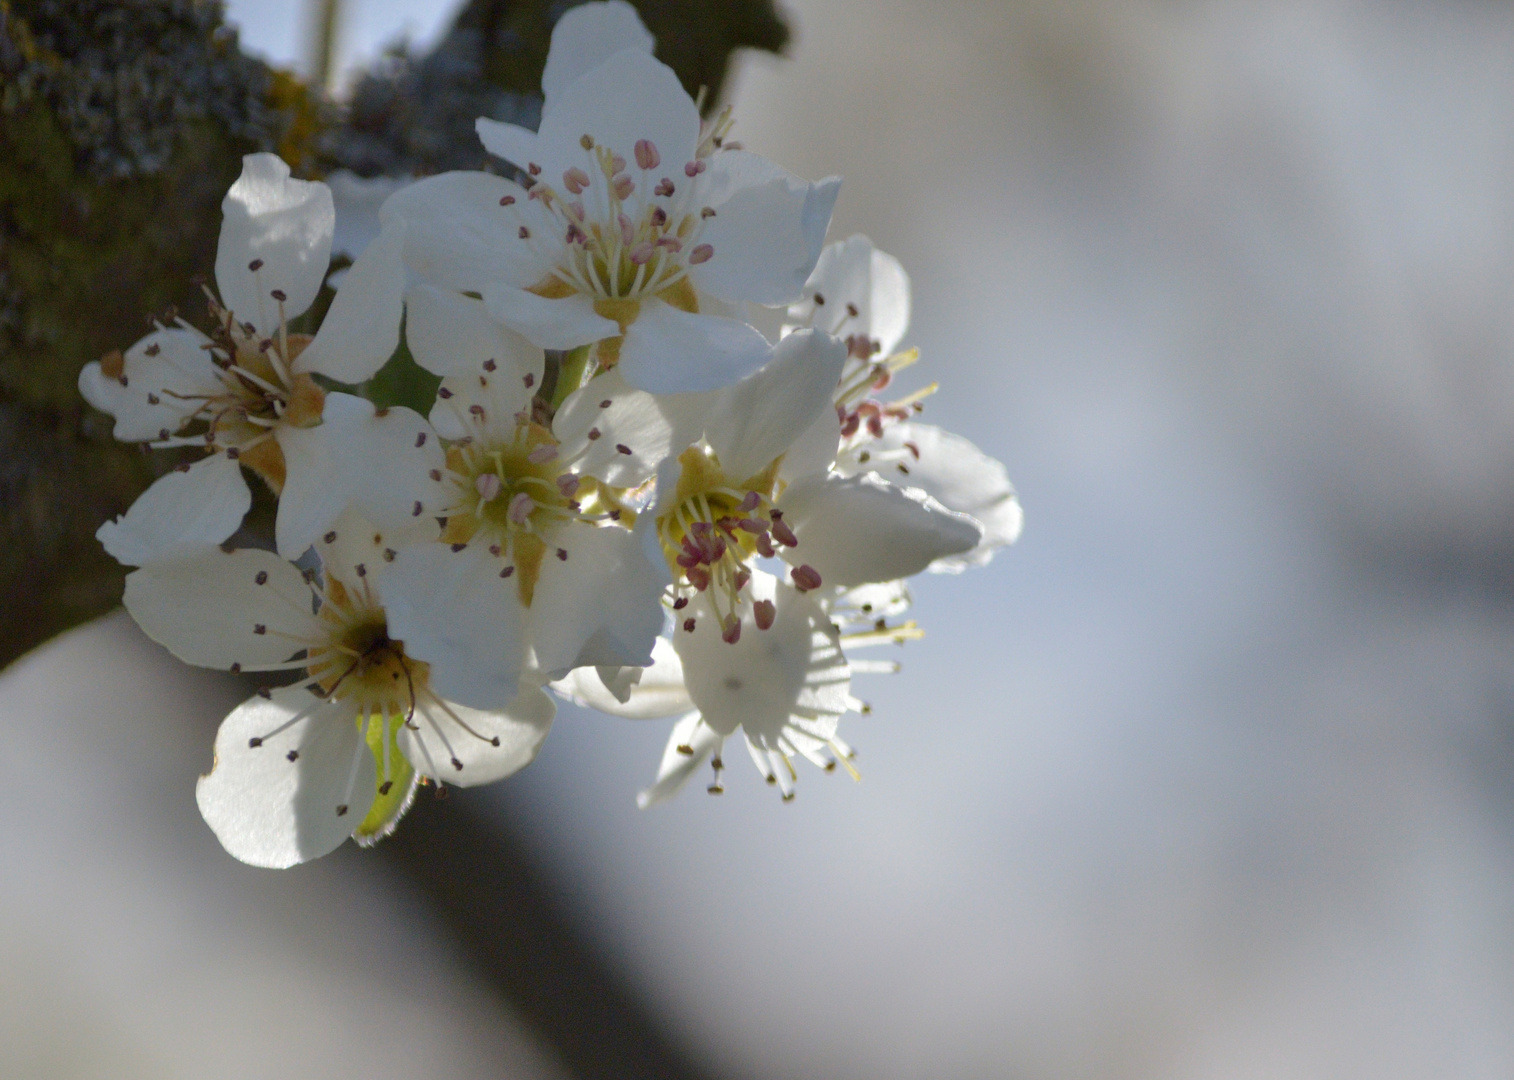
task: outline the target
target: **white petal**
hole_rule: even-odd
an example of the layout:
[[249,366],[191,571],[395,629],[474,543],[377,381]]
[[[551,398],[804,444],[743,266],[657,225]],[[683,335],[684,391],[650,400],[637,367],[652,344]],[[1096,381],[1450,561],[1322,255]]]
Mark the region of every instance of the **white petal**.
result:
[[628,696],[622,701],[604,683],[600,674],[592,667],[577,668],[552,686],[555,691],[583,706],[593,708],[611,715],[634,719],[654,719],[679,714],[692,708],[692,701],[684,684],[682,664],[671,642],[659,636],[653,644],[651,665],[640,669],[640,679],[628,687]]
[[[816,327],[844,338],[861,334],[878,342],[880,356],[890,355],[907,330],[911,314],[910,281],[897,259],[875,248],[867,237],[859,234],[824,248],[814,272],[805,286],[803,300],[791,306],[788,313],[791,324]],[[815,303],[816,294],[825,302]]]
[[[662,461],[696,441],[703,428],[703,416],[678,407],[680,399],[696,395],[655,396],[628,386],[617,368],[593,378],[588,385],[568,396],[552,422],[563,458],[573,461],[576,470],[617,487],[633,487],[652,477]],[[624,454],[619,447],[632,451]]]
[[[656,780],[652,786],[639,793],[637,797],[638,807],[644,809],[667,800],[680,791],[697,769],[704,764],[721,741],[721,737],[702,721],[701,715],[696,711],[682,717],[672,730],[661,760]],[[691,748],[692,753],[682,752],[679,747]]]
[[[1023,512],[1004,466],[966,439],[932,425],[906,422],[885,427],[884,436],[867,445],[877,445],[873,461],[866,466],[852,465],[850,471],[856,472],[869,467],[904,484],[922,489],[948,509],[971,516],[984,528],[980,542],[971,551],[938,559],[929,566],[933,572],[959,572],[967,567],[987,564],[996,549],[1015,542],[1023,526]],[[909,469],[907,475],[896,473],[897,464],[876,464],[883,453],[895,457]],[[910,443],[918,453],[918,458],[905,446]]]
[[[701,123],[695,105],[671,69],[640,49],[622,49],[578,77],[557,95],[552,108],[543,114],[536,147],[545,180],[556,188],[562,184],[562,172],[572,166],[582,167],[592,177],[602,177],[592,151],[584,151],[579,141],[586,133],[600,146],[608,147],[630,163],[630,174],[649,186],[664,176],[683,180],[682,167],[694,157]],[[634,146],[642,138],[656,145],[662,161],[658,169],[646,174],[635,168]]]
[[[218,245],[215,273],[221,301],[243,323],[251,322],[262,336],[272,335],[279,325],[279,305],[270,295],[276,289],[285,293],[284,312],[290,319],[304,312],[316,298],[328,268],[336,215],[331,193],[324,183],[291,179],[289,166],[274,154],[260,153],[244,156],[242,173],[222,201],[223,221]],[[251,263],[262,260],[258,271],[250,270]]]
[[431,665],[431,688],[447,699],[483,709],[499,709],[515,698],[525,657],[525,616],[513,579],[499,579],[500,562],[480,543],[455,553],[446,545],[435,543],[399,551],[394,561],[385,565],[379,575],[391,637],[404,642],[406,653]]
[[[376,770],[375,760],[359,733],[351,704],[321,705],[305,690],[275,691],[271,699],[251,698],[225,718],[217,734],[213,770],[198,781],[195,798],[205,820],[229,853],[242,861],[259,867],[282,868],[322,856],[339,847],[364,818],[375,796]],[[263,737],[315,704],[316,711],[257,747],[249,746],[249,740]],[[345,814],[337,810],[348,799]]]
[[623,49],[635,49],[650,56],[656,41],[642,23],[634,8],[621,0],[612,0],[604,3],[586,3],[565,12],[553,27],[550,47],[542,76],[543,114],[550,113],[557,100],[572,82]]
[[695,631],[674,630],[674,644],[683,663],[685,681],[694,704],[714,731],[728,736],[740,725],[751,735],[776,740],[799,710],[837,717],[849,706],[849,669],[838,645],[838,635],[822,606],[810,595],[805,595],[761,571],[753,572],[750,600],[771,600],[777,609],[774,623],[764,632],[755,625],[752,602],[747,604],[740,638],[734,645],[722,640],[721,627],[706,594],[699,594],[684,612],[696,620]]
[[701,197],[718,212],[706,222],[699,241],[714,248],[711,259],[690,269],[690,278],[698,288],[728,302],[749,301],[770,305],[797,301],[819,257],[840,185],[839,177],[808,183],[754,153],[735,150],[715,153]]
[[[471,374],[447,376],[442,380],[430,416],[431,423],[443,438],[456,440],[471,438],[493,445],[508,444],[514,440],[518,425],[517,414],[530,411],[532,391],[508,365],[490,372],[477,367]],[[531,379],[531,386],[539,385],[540,367]]]
[[483,289],[482,294],[487,310],[492,317],[544,349],[567,350],[620,334],[618,324],[596,313],[589,298],[580,294],[554,299],[548,299],[509,284],[496,284]]
[[403,227],[397,224],[383,231],[348,270],[316,336],[293,363],[297,370],[322,374],[339,382],[354,384],[368,379],[392,356],[398,344],[406,273],[401,259]]
[[920,490],[899,488],[871,474],[848,478],[813,476],[796,482],[785,491],[778,504],[799,540],[798,548],[782,548],[782,557],[792,565],[808,564],[819,573],[825,586],[844,587],[887,581],[919,573],[937,559],[973,550],[982,536],[981,526],[970,517],[949,510]]
[[135,566],[188,553],[225,541],[238,528],[251,504],[251,495],[237,462],[221,452],[159,478],[134,502],[125,515],[102,525],[95,535],[109,553],[124,565]]
[[310,428],[281,427],[275,432],[286,462],[286,480],[280,499],[275,530],[279,551],[288,558],[297,558],[324,533],[350,505],[380,528],[401,527],[437,512],[444,490],[429,474],[445,462],[439,439],[425,420],[409,408],[395,407],[378,414],[370,401],[334,391],[326,396],[322,423]]
[[488,153],[512,164],[523,171],[538,158],[536,132],[518,125],[494,120],[486,117],[478,117],[475,122],[475,130],[483,146]]
[[800,477],[826,474],[836,460],[841,437],[841,420],[833,406],[820,413],[806,430],[802,432],[786,452],[778,475],[785,484],[791,484]]
[[[489,283],[501,281],[523,287],[537,282],[550,270],[553,263],[517,234],[523,222],[543,238],[557,235],[538,206],[513,182],[482,172],[456,171],[425,178],[395,193],[385,203],[379,215],[383,225],[404,222],[404,261],[423,281],[460,291],[480,292]],[[516,200],[509,208],[500,204],[505,197]]]
[[481,301],[426,284],[412,289],[407,296],[406,338],[415,359],[421,366],[438,375],[478,376],[486,361],[495,361],[497,378],[514,382],[529,399],[523,379],[530,374],[533,385],[539,385],[543,366],[543,350],[491,318]]
[[163,431],[174,432],[203,405],[202,396],[226,392],[205,345],[210,339],[189,327],[160,327],[134,344],[124,353],[122,373],[125,380],[105,376],[98,361],[89,363],[81,370],[78,383],[80,392],[92,406],[115,417],[114,438],[123,441],[146,441],[161,438]]
[[560,529],[548,541],[548,549],[534,595],[530,618],[537,665],[551,679],[583,665],[649,665],[652,661],[651,650],[663,623],[661,596],[667,580],[665,563],[651,564],[642,550],[639,536],[624,528],[577,525]]
[[785,451],[819,419],[836,416],[831,400],[848,355],[843,342],[816,331],[805,330],[788,335],[777,345],[771,362],[722,393],[706,429],[706,437],[728,476],[740,478],[754,476]]
[[342,169],[332,173],[325,179],[333,195],[336,218],[332,247],[332,256],[345,255],[355,260],[381,233],[380,210],[390,195],[414,182],[414,177],[361,177],[349,170]]
[[638,317],[627,328],[617,367],[629,385],[657,395],[706,391],[732,385],[770,360],[774,348],[753,326],[737,320],[711,315],[689,313],[656,300],[643,301]]
[[[416,729],[402,728],[399,734],[401,748],[417,770],[429,776],[431,762],[442,775],[431,778],[464,787],[489,783],[513,774],[533,760],[552,725],[556,706],[552,698],[537,686],[523,686],[518,696],[503,709],[486,711],[473,709],[454,702],[425,701],[417,706]],[[438,733],[438,727],[445,736],[445,743]],[[424,743],[425,751],[414,745]]]
[[416,518],[401,526],[380,527],[353,508],[348,508],[314,544],[325,575],[339,579],[356,592],[372,587],[382,604],[382,596],[375,586],[375,572],[394,559],[399,551],[409,547],[436,542],[440,529],[436,519],[428,515]]
[[143,631],[186,663],[225,670],[236,665],[245,668],[280,664],[324,636],[312,608],[312,592],[296,567],[271,552],[244,548],[229,553],[215,547],[201,553],[145,566],[126,578],[124,604]]

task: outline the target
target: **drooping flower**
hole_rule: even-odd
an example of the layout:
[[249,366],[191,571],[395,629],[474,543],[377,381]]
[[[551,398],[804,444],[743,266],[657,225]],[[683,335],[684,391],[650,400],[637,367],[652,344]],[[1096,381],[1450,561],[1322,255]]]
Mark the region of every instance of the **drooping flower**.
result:
[[[723,634],[709,596],[700,594],[689,606],[697,628],[657,642],[653,662],[628,689],[623,701],[607,688],[598,673],[584,668],[555,686],[564,695],[611,714],[643,719],[683,714],[672,730],[655,783],[637,797],[644,808],[673,796],[707,760],[714,770],[710,793],[721,793],[725,743],[738,731],[760,775],[781,791],[785,801],[794,798],[795,757],[802,757],[830,772],[839,764],[855,775],[851,762],[855,752],[836,734],[841,715],[863,707],[850,693],[851,668],[841,649],[840,636],[823,603],[757,568],[747,587],[755,600],[742,617],[750,629],[732,642]],[[758,611],[772,612],[760,630]]]
[[539,132],[481,118],[477,125],[485,148],[527,173],[527,187],[483,173],[449,173],[420,181],[389,199],[382,219],[405,224],[405,261],[425,282],[482,296],[493,316],[545,349],[568,350],[593,345],[598,368],[617,367],[629,385],[658,394],[702,391],[732,384],[766,362],[772,347],[747,323],[717,313],[722,304],[785,304],[796,300],[819,255],[840,181],[805,182],[727,141],[729,115],[702,130],[698,109],[668,67],[651,57],[652,40],[626,4],[616,2],[575,7],[558,21],[543,82],[545,101]]
[[951,510],[971,517],[982,526],[982,537],[971,550],[939,557],[928,567],[934,572],[952,572],[987,563],[997,549],[1017,540],[1023,524],[1023,512],[1004,466],[964,438],[914,419],[935,384],[897,400],[885,401],[876,396],[891,384],[896,373],[917,361],[918,351],[894,352],[910,323],[910,279],[896,259],[874,247],[868,237],[857,235],[825,247],[800,301],[790,306],[787,331],[815,326],[845,339],[849,358],[835,392],[840,437],[833,466],[836,474],[854,479],[872,473],[901,486],[919,489]]
[[205,819],[229,853],[255,866],[284,867],[321,856],[351,837],[366,845],[391,832],[423,779],[468,786],[501,778],[530,763],[550,727],[555,706],[537,686],[526,686],[505,708],[481,712],[449,700],[434,687],[427,664],[411,655],[389,625],[376,569],[393,556],[393,537],[349,512],[322,538],[320,582],[269,551],[211,549],[147,565],[127,576],[125,605],[146,632],[187,663],[239,672],[301,672],[299,682],[261,691],[228,715],[217,734],[213,769],[197,785],[197,801]]
[[401,467],[412,462],[440,463],[441,452],[424,419],[406,408],[379,412],[366,400],[323,388],[314,375],[349,383],[364,380],[389,358],[397,343],[404,284],[397,231],[374,242],[349,272],[315,338],[291,333],[287,323],[311,306],[327,269],[334,217],[326,185],[292,179],[287,165],[271,153],[246,156],[241,176],[226,194],[216,267],[219,300],[211,298],[214,332],[208,337],[184,323],[159,327],[125,352],[85,366],[78,384],[87,401],[116,417],[115,437],[156,447],[203,446],[208,455],[159,479],[121,519],[103,525],[98,536],[109,552],[126,565],[137,565],[226,539],[238,528],[252,498],[240,470],[246,465],[280,497],[276,533],[279,550],[292,559],[307,549],[350,503],[384,526],[425,514],[429,489],[404,483],[416,470]]
[[664,621],[660,600],[667,576],[647,558],[624,489],[605,479],[600,445],[616,458],[637,459],[607,408],[594,435],[576,449],[565,446],[532,401],[544,368],[542,350],[490,320],[479,301],[424,286],[411,294],[409,340],[420,362],[450,372],[442,380],[431,421],[449,442],[445,463],[433,472],[441,492],[436,505],[446,524],[438,541],[403,548],[382,572],[392,623],[413,654],[429,662],[436,687],[457,701],[488,708],[513,698],[522,672],[539,670],[552,678],[582,664],[629,665],[649,663],[651,646]]

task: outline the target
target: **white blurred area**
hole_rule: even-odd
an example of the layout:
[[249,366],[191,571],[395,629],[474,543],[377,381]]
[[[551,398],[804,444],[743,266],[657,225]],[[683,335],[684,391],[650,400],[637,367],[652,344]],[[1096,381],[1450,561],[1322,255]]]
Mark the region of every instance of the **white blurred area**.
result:
[[[920,582],[916,612],[929,637],[902,651],[903,673],[858,681],[877,710],[842,729],[862,753],[863,784],[809,770],[787,807],[735,759],[723,800],[692,789],[671,806],[638,813],[633,793],[652,778],[667,727],[564,712],[539,762],[490,796],[551,863],[585,920],[691,1046],[726,1075],[755,1077],[1180,1080],[1504,1078],[1514,1073],[1514,262],[1514,7],[1483,3],[786,0],[798,37],[790,58],[750,57],[734,82],[740,139],[806,176],[845,175],[834,236],[864,230],[914,275],[921,380],[943,383],[925,414],[1007,462],[1028,510],[1025,538],[983,571]],[[238,867],[199,823],[191,792],[227,691],[175,666],[116,619],[68,637],[0,679],[10,773],[0,831],[10,867],[0,883],[0,1076],[538,1076],[551,1070],[378,864],[353,851],[284,876]],[[259,4],[231,4],[253,39]]]
[[650,778],[665,730],[565,713],[536,766],[499,792],[501,811],[529,823],[605,940],[619,949],[685,1035],[732,1075],[846,1078],[1488,1078],[1514,1075],[1514,213],[1514,8],[1491,4],[938,2],[791,0],[797,41],[790,60],[750,57],[734,84],[739,139],[806,176],[845,175],[833,236],[864,230],[914,275],[919,378],[943,383],[924,417],[963,433],[1009,464],[1028,511],[1024,540],[982,572],[921,582],[916,610],[929,636],[902,651],[903,673],[862,680],[877,711],[842,728],[861,751],[862,785],[810,771],[787,807],[737,760],[720,801],[693,787],[675,806],[634,814],[631,793]]

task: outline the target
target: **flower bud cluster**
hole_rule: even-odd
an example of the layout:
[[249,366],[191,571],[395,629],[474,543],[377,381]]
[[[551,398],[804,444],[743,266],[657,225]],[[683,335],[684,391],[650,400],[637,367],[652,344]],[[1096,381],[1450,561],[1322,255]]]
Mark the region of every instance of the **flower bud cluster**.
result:
[[[893,351],[909,322],[908,283],[897,263],[861,237],[823,246],[839,181],[806,182],[730,142],[730,111],[705,124],[628,5],[615,0],[572,8],[555,28],[539,131],[479,120],[484,147],[515,168],[521,183],[488,172],[445,172],[398,189],[382,207],[380,232],[347,273],[313,337],[290,330],[325,281],[336,213],[326,185],[294,179],[278,157],[251,154],[226,198],[208,334],[179,319],[84,370],[79,387],[90,403],[116,417],[116,438],[203,455],[164,475],[99,539],[127,567],[126,606],[146,631],[188,662],[246,673],[286,673],[226,717],[197,800],[208,823],[236,857],[282,867],[388,833],[420,788],[487,783],[527,765],[550,730],[557,695],[628,717],[678,717],[646,805],[668,796],[707,761],[722,792],[725,741],[738,734],[762,777],[792,799],[796,757],[857,774],[836,726],[846,713],[870,711],[851,693],[853,675],[893,669],[852,655],[860,647],[917,638],[904,578],[980,564],[1019,533],[1019,507],[1002,467],[961,438],[917,422],[927,389],[889,401],[879,397],[916,355]],[[441,380],[426,412],[377,408],[353,389],[392,359],[402,330],[410,357]],[[277,502],[273,543],[238,546],[252,481]],[[750,303],[785,309],[787,324],[775,341],[738,316]]]

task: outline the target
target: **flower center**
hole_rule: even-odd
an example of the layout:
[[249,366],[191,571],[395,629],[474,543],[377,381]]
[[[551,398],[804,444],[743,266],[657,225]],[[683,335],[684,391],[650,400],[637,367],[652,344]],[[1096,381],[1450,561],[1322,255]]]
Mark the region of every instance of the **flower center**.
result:
[[566,561],[567,551],[552,544],[554,533],[566,523],[629,519],[614,493],[591,478],[578,476],[559,455],[557,441],[548,428],[527,419],[518,419],[509,441],[474,438],[458,442],[447,449],[448,476],[453,485],[453,498],[444,513],[447,522],[440,539],[459,550],[472,543],[487,543],[489,552],[501,561],[500,577],[515,578],[522,604],[530,606],[543,559],[549,554]]
[[[673,503],[657,520],[658,533],[666,559],[675,577],[673,609],[682,610],[695,592],[708,592],[727,641],[734,643],[740,636],[742,594],[752,574],[747,564],[754,556],[774,557],[778,546],[797,546],[797,540],[772,502],[778,495],[777,460],[756,476],[738,482],[726,477],[714,453],[705,447],[691,447],[680,456],[681,471]],[[770,627],[774,613],[771,602],[761,601],[755,613],[760,629]],[[695,620],[689,617],[682,622],[684,630],[692,632]]]
[[[519,212],[518,236],[557,263],[552,273],[531,290],[549,298],[581,293],[602,301],[638,301],[655,295],[685,308],[694,302],[691,288],[679,289],[690,268],[714,257],[714,246],[700,241],[704,223],[717,212],[700,203],[707,163],[702,157],[662,174],[660,153],[648,139],[637,141],[633,177],[631,164],[586,134],[580,141],[586,156],[584,164],[564,170],[561,190],[540,175],[540,168],[533,165],[529,196],[551,214],[557,236],[537,236]],[[600,312],[624,324],[635,319],[635,309]],[[515,198],[506,196],[502,203],[512,207]]]
[[406,655],[402,643],[389,637],[383,609],[354,602],[339,581],[328,581],[326,599],[318,615],[330,629],[327,642],[308,651],[308,671],[328,699],[356,703],[360,715],[377,713],[400,720],[413,714],[418,696],[429,691],[429,665]]
[[223,391],[190,397],[162,391],[178,398],[200,402],[198,408],[181,422],[181,428],[200,420],[206,425],[202,434],[176,435],[165,428],[151,445],[156,448],[191,445],[208,447],[211,452],[224,452],[256,471],[278,495],[285,480],[285,461],[273,434],[281,424],[307,428],[321,422],[326,392],[306,373],[293,371],[292,364],[312,339],[309,335],[289,333],[283,311],[284,295],[276,289],[271,295],[279,303],[280,317],[278,333],[269,338],[259,338],[252,324],[241,324],[206,290],[215,324],[210,348]]

